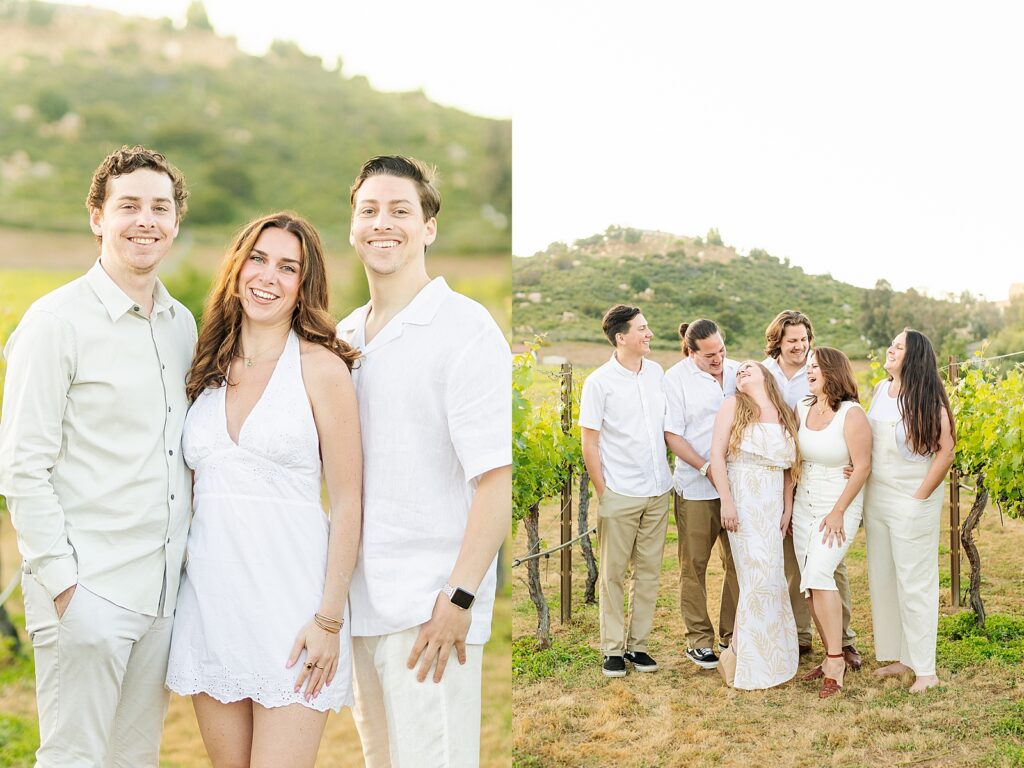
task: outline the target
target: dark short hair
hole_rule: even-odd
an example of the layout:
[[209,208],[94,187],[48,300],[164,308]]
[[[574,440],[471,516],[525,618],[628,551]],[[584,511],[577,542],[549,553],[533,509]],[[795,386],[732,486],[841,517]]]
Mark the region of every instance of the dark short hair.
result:
[[627,333],[629,329],[629,325],[632,319],[641,313],[640,307],[619,304],[612,307],[605,313],[602,323],[602,328],[612,346],[617,346],[615,336],[620,333]]
[[350,206],[354,211],[356,196],[363,183],[370,177],[384,175],[410,179],[416,186],[425,222],[437,216],[441,206],[441,197],[434,184],[438,176],[436,168],[414,158],[398,155],[383,155],[372,158],[364,163],[350,188]]
[[706,319],[697,319],[689,323],[681,323],[678,330],[681,341],[681,349],[687,357],[692,352],[698,352],[698,342],[722,332],[714,321]]
[[[161,154],[140,145],[124,146],[108,155],[94,171],[86,201],[88,210],[102,210],[109,192],[109,180],[142,169],[149,169],[166,174],[172,182],[176,221],[180,222],[186,213],[188,192],[183,174]],[[96,240],[101,240],[101,235],[96,235]]]
[[783,310],[773,320],[765,330],[765,354],[773,359],[777,359],[781,353],[781,343],[787,328],[792,325],[803,324],[807,331],[808,345],[812,344],[814,336],[813,328],[810,319],[804,314],[797,310]]

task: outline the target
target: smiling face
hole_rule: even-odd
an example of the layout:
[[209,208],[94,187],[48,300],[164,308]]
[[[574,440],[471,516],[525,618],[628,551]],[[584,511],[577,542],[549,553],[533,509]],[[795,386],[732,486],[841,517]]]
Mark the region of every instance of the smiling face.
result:
[[906,332],[900,332],[893,340],[886,353],[886,360],[884,364],[884,368],[889,374],[898,376],[901,373],[906,349]]
[[726,358],[726,346],[720,333],[716,333],[711,336],[696,342],[697,350],[691,351],[690,355],[693,359],[698,369],[717,377],[722,375],[724,362]]
[[753,361],[748,360],[741,364],[737,371],[736,380],[736,389],[748,395],[759,387],[763,387],[765,379],[761,369],[759,365]]
[[648,355],[650,351],[650,342],[654,334],[649,328],[645,318],[641,313],[629,320],[629,330],[625,333],[620,333],[616,335],[617,349],[642,357]]
[[411,179],[387,175],[375,175],[364,180],[355,195],[350,232],[350,242],[367,269],[380,276],[396,274],[410,266],[423,268],[426,247],[435,241],[436,233],[436,220],[432,217],[425,220],[416,186]]
[[785,327],[779,346],[780,358],[788,367],[801,367],[806,360],[810,347],[809,337],[807,327],[802,323],[793,323]]
[[246,318],[264,323],[290,322],[293,312],[298,300],[301,282],[302,252],[300,241],[296,235],[277,227],[267,227],[260,234],[239,271],[237,288]]
[[809,392],[821,399],[824,391],[825,378],[817,361],[812,357],[809,361],[807,367],[807,379]]
[[178,232],[178,219],[174,204],[172,179],[165,173],[143,168],[120,176],[110,177],[107,186],[107,195],[102,208],[90,208],[90,226],[94,234],[101,238],[101,261],[108,274],[124,277],[145,275],[154,271],[169,250]]

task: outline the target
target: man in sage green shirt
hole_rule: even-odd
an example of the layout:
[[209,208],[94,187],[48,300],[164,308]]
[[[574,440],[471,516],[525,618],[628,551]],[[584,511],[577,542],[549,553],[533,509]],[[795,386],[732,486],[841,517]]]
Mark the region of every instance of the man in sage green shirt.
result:
[[22,556],[26,627],[35,650],[40,737],[37,767],[107,766],[157,766],[167,695],[164,684],[172,619],[185,547],[191,498],[191,476],[180,455],[181,432],[188,405],[183,387],[196,339],[195,319],[157,280],[157,268],[176,237],[187,194],[183,176],[159,154],[138,146],[124,147],[108,156],[95,172],[87,201],[91,229],[100,244],[100,258],[87,274],[39,299],[30,307],[6,344],[7,369],[0,434],[0,493],[6,496]]

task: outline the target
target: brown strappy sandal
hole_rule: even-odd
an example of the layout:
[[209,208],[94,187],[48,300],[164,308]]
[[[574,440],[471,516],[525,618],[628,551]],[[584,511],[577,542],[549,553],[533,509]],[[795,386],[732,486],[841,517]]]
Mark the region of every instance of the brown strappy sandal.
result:
[[822,666],[819,664],[807,673],[801,677],[801,681],[812,681],[821,678],[823,674]]
[[[822,669],[823,682],[819,694],[819,699],[825,699],[842,690],[842,686],[835,679],[825,676]],[[844,658],[844,653],[834,654],[826,653],[827,658]]]

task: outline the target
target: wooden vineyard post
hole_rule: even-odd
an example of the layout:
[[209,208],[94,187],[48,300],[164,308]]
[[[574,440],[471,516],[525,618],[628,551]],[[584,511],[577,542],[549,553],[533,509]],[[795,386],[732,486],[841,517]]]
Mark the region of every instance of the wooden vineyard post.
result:
[[[950,532],[950,574],[951,606],[958,607],[962,605],[960,587],[960,516],[959,511],[960,493],[960,475],[955,465],[950,470],[949,479],[950,485],[949,510]],[[954,387],[958,379],[958,363],[955,356],[949,356],[949,382]]]
[[[561,550],[560,561],[561,586],[560,591],[560,620],[563,624],[571,620],[571,577],[572,557],[571,546],[563,546]],[[572,427],[572,365],[564,362],[561,366],[561,391],[562,413],[561,425],[564,433],[569,434]],[[561,530],[560,543],[564,545],[572,539],[572,495],[573,483],[571,467],[569,468],[563,486],[561,504]]]

